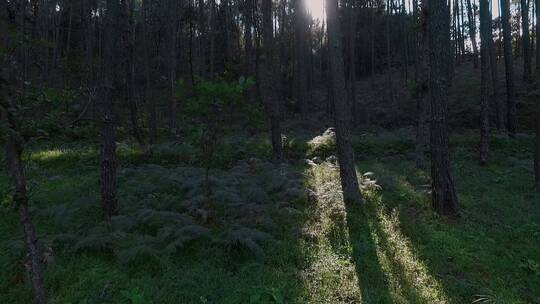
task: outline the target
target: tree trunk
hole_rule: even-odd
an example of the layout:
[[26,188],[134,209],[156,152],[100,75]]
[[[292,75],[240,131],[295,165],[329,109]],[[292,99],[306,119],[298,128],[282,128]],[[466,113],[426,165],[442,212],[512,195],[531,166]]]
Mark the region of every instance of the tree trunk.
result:
[[113,97],[116,52],[114,44],[118,39],[118,16],[120,7],[119,0],[107,0],[106,6],[105,21],[103,60],[102,69],[101,107],[101,124],[100,128],[101,146],[100,169],[101,169],[101,189],[102,205],[106,220],[118,213],[118,208],[116,196],[116,152],[115,123]]
[[524,58],[523,60],[524,66],[523,73],[523,77],[526,82],[532,82],[531,57],[531,48],[529,24],[529,0],[521,0],[522,22],[522,30],[523,50],[523,54]]
[[[24,232],[24,236],[29,258],[29,268],[34,304],[43,304],[47,303],[47,297],[43,277],[43,255],[37,243],[37,238],[35,230],[28,207],[28,200],[26,179],[23,165],[21,157],[24,143],[17,131],[17,127],[14,122],[13,114],[18,105],[14,103],[15,97],[11,95],[12,89],[15,85],[16,80],[9,82],[8,79],[13,78],[16,72],[5,69],[0,70],[0,124],[12,132],[0,133],[0,142],[5,148],[6,163],[15,183],[15,192],[13,200],[18,210],[20,219]],[[9,63],[7,61],[1,63],[7,67]]]
[[136,30],[134,16],[134,10],[135,0],[129,0],[126,6],[128,17],[127,29],[126,34],[128,35],[127,39],[126,74],[127,81],[126,94],[126,100],[129,107],[133,136],[141,147],[145,145],[144,144],[138,122],[138,111],[135,96],[135,49]]
[[535,25],[536,31],[535,35],[536,37],[536,72],[540,74],[540,0],[535,0],[535,5],[536,27]]
[[273,83],[275,79],[275,68],[277,61],[274,56],[274,44],[272,14],[272,0],[263,0],[262,4],[263,24],[264,57],[262,61],[262,70],[259,72],[263,80],[262,83],[263,98],[265,99],[265,106],[269,109],[271,124],[271,136],[273,151],[273,161],[280,164],[283,160],[283,152],[281,135],[279,102]]
[[488,0],[480,0],[480,13],[481,53],[481,92],[480,105],[481,109],[480,122],[480,165],[486,165],[487,163],[489,148],[489,82],[490,78],[489,74],[490,70],[490,41],[492,41],[491,26],[491,15]]
[[[499,131],[503,131],[505,123],[504,114],[504,104],[502,100],[499,95],[499,85],[498,66],[496,50],[495,44],[493,40],[492,29],[492,21],[490,21],[490,27],[489,46],[489,55],[491,75],[492,85],[493,89],[492,104],[495,105],[496,115],[496,124]],[[492,15],[490,12],[490,20],[492,20]]]
[[432,195],[432,201],[435,211],[442,215],[458,215],[458,200],[450,170],[450,165],[448,143],[447,107],[448,93],[447,66],[449,62],[448,57],[448,51],[444,49],[448,45],[449,31],[449,27],[448,8],[445,1],[430,1],[428,9],[429,28],[430,62],[431,123],[431,159]]
[[[245,54],[244,73],[246,77],[254,77],[256,74],[254,70],[255,69],[254,64],[255,66],[253,51],[253,38],[252,31],[253,27],[254,9],[253,0],[244,0],[243,14],[244,18],[244,34]],[[246,94],[248,99],[252,104],[254,102],[256,97],[254,88],[249,88]]]
[[[169,78],[169,127],[170,131],[176,133],[177,100],[176,99],[176,87],[177,73],[176,69],[177,65],[177,55],[178,19],[178,2],[175,0],[170,0],[169,7],[169,12],[167,12],[173,16],[169,21],[170,43]],[[190,57],[191,55],[191,48],[190,50]],[[190,1],[190,8],[191,6],[191,0]],[[190,49],[191,47],[191,41],[190,43]]]
[[331,84],[334,97],[334,114],[336,130],[337,144],[337,148],[343,196],[346,203],[361,203],[363,200],[359,188],[351,139],[349,134],[350,120],[346,99],[346,95],[344,71],[343,49],[341,39],[341,34],[340,23],[338,13],[338,0],[327,0],[327,17],[328,37],[329,57],[332,68],[331,73]]
[[352,121],[354,126],[356,126],[358,122],[357,108],[356,99],[356,33],[357,13],[353,1],[348,1],[348,10],[347,14],[348,20],[348,60],[349,58],[348,67],[348,98],[351,110],[352,116]]
[[386,57],[387,69],[386,73],[387,77],[387,85],[389,97],[389,101],[392,107],[394,104],[394,93],[393,89],[392,70],[392,66],[391,43],[391,26],[390,22],[391,10],[391,0],[387,0],[387,6],[385,27],[386,43]]
[[152,35],[150,27],[150,19],[149,14],[150,6],[149,0],[143,0],[142,5],[144,20],[143,26],[144,30],[144,44],[143,48],[145,83],[144,89],[145,91],[144,96],[148,111],[149,117],[149,126],[150,130],[149,135],[149,144],[152,145],[156,143],[158,135],[157,120],[157,109],[156,101],[154,97],[152,92],[152,88],[150,58],[149,48],[151,47],[152,43]]
[[299,109],[302,115],[307,114],[308,106],[307,90],[306,49],[306,23],[305,19],[306,11],[303,2],[305,0],[294,0],[295,8],[295,17],[294,21],[295,27],[295,45],[296,67],[295,71],[297,90],[297,97]]
[[515,92],[512,47],[512,33],[509,19],[510,17],[510,0],[501,0],[502,20],[504,43],[505,75],[506,73],[507,102],[507,123],[508,133],[510,137],[514,137],[517,126],[516,115]]
[[423,1],[421,8],[422,12],[419,16],[418,9],[418,1],[415,0],[413,11],[417,23],[415,36],[416,58],[416,68],[415,72],[416,90],[415,94],[417,105],[416,145],[415,150],[415,163],[418,168],[423,168],[425,161],[425,151],[429,136],[429,131],[428,127],[429,123],[429,85],[427,61],[429,57],[428,36],[427,15],[426,11],[427,7]]
[[535,190],[539,192],[540,192],[540,101],[536,100],[536,134],[535,145],[534,164],[535,186]]

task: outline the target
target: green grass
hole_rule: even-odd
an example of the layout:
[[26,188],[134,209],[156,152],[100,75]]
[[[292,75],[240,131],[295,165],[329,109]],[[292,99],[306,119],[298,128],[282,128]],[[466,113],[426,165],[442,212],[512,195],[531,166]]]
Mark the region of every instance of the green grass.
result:
[[[412,154],[414,142],[402,135],[362,136],[354,140],[359,172],[373,172],[379,186],[365,188],[366,206],[345,206],[341,199],[337,170],[328,163],[314,166],[292,164],[280,169],[303,174],[303,183],[314,192],[305,199],[286,199],[290,184],[268,188],[269,202],[264,206],[265,217],[255,217],[253,226],[273,236],[263,244],[264,256],[257,256],[242,246],[229,246],[215,240],[220,233],[245,221],[231,215],[234,208],[213,201],[204,206],[216,212],[206,225],[214,233],[211,237],[192,241],[171,255],[141,255],[126,264],[119,260],[114,248],[89,248],[73,252],[69,244],[55,242],[54,238],[62,233],[77,233],[89,227],[101,225],[96,149],[88,146],[38,145],[26,156],[31,188],[31,203],[38,232],[52,256],[46,271],[46,281],[52,303],[466,303],[485,298],[485,303],[540,303],[540,195],[532,191],[532,138],[524,135],[512,140],[502,137],[493,138],[490,165],[482,168],[477,163],[477,135],[466,133],[452,137],[452,168],[462,209],[461,218],[449,220],[432,213],[425,185],[429,183],[429,171],[415,169]],[[0,303],[30,303],[31,294],[24,268],[24,250],[16,212],[8,204],[9,180],[5,171],[0,171],[0,193],[4,202],[0,211]],[[150,157],[140,150],[124,143],[119,150],[120,172],[142,170],[147,163],[161,165],[170,176],[184,166],[199,166],[189,145],[165,145]],[[177,201],[178,207],[194,198],[167,183],[166,177],[156,182],[160,193],[149,194],[129,183],[142,177],[135,175],[122,176],[120,184],[121,202],[127,212],[141,202],[163,206]],[[249,157],[268,158],[269,143],[264,139],[230,141],[225,147],[214,176],[225,178],[238,162]],[[316,154],[303,140],[296,140],[289,145],[289,155]],[[240,194],[257,199],[261,194],[247,192]],[[255,170],[251,178],[264,173]]]

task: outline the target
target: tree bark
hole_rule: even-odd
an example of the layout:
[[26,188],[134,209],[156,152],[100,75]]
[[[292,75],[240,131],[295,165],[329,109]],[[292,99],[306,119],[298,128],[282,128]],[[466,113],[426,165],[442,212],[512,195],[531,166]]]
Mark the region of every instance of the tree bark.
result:
[[492,42],[491,25],[491,15],[488,0],[480,0],[480,13],[481,53],[481,90],[480,105],[481,109],[480,122],[480,165],[485,165],[487,164],[489,149],[489,82],[490,78],[489,74],[490,70],[490,46]]
[[356,32],[357,14],[356,10],[354,6],[354,2],[349,0],[348,3],[348,10],[347,14],[348,24],[348,65],[348,98],[352,115],[352,122],[355,127],[358,123],[358,117],[356,99]]
[[340,170],[340,174],[344,200],[347,203],[362,203],[362,197],[359,188],[351,139],[349,132],[350,124],[350,119],[346,99],[346,93],[344,71],[343,49],[341,39],[341,34],[340,23],[338,15],[338,0],[327,0],[327,17],[328,37],[329,57],[332,68],[331,75],[331,84],[334,97],[334,114],[336,130],[338,159]]
[[265,104],[270,113],[271,129],[271,136],[273,151],[273,159],[275,163],[281,163],[283,160],[283,151],[281,134],[279,100],[278,102],[276,91],[273,85],[275,78],[275,67],[277,62],[274,55],[274,44],[272,14],[272,0],[263,0],[262,4],[263,24],[264,57],[262,61],[262,69],[259,73],[263,79],[262,84],[263,97],[265,100]]
[[507,102],[507,127],[509,136],[514,138],[517,127],[516,116],[515,91],[512,46],[512,36],[509,18],[510,18],[510,4],[509,0],[501,0],[502,20],[504,43],[505,75],[506,73]]
[[[18,132],[14,120],[13,114],[17,106],[14,102],[15,98],[12,93],[16,80],[9,82],[8,79],[13,78],[15,73],[6,68],[2,68],[0,76],[0,123],[9,131],[4,133],[0,134],[0,144],[4,146],[7,166],[13,178],[15,185],[15,193],[12,199],[18,210],[20,221],[23,227],[25,242],[27,248],[29,259],[29,268],[34,304],[43,304],[47,303],[47,296],[43,276],[43,256],[39,247],[35,230],[28,207],[27,183],[21,156],[22,154],[24,143]],[[6,67],[10,63],[6,62],[2,62]]]
[[423,168],[425,161],[425,150],[428,143],[429,133],[428,124],[429,126],[429,79],[427,61],[429,57],[429,46],[427,18],[427,5],[423,1],[421,5],[421,14],[418,13],[418,1],[415,0],[413,11],[417,23],[415,37],[416,57],[415,72],[416,90],[415,94],[417,110],[416,141],[415,154],[415,163],[418,168]]
[[521,0],[522,24],[523,54],[524,58],[523,62],[524,64],[523,75],[523,79],[527,82],[532,82],[531,57],[531,47],[529,25],[529,0]]
[[145,77],[144,96],[148,111],[149,117],[149,144],[152,145],[156,143],[158,135],[157,118],[157,109],[156,101],[153,95],[152,90],[151,70],[150,61],[151,60],[149,50],[152,44],[152,35],[150,27],[150,19],[149,15],[150,5],[149,0],[143,0],[142,5],[144,20],[143,26],[144,36],[143,56],[144,58],[144,73]]
[[536,100],[536,133],[535,144],[534,165],[535,187],[536,191],[540,192],[540,101]]
[[[178,20],[178,2],[175,0],[169,0],[169,9],[168,13],[171,14],[171,20],[169,20],[170,43],[169,76],[169,127],[170,131],[176,133],[177,109],[176,91],[177,71],[177,54]],[[190,9],[191,7],[191,0],[190,1]],[[191,49],[190,50],[190,58],[191,56]],[[192,26],[190,22],[190,27]],[[191,16],[191,10],[190,13]]]
[[450,165],[448,143],[448,129],[447,118],[448,112],[447,108],[448,92],[447,65],[450,63],[447,57],[449,54],[445,47],[448,46],[449,32],[449,27],[448,8],[445,1],[429,1],[428,7],[430,58],[430,76],[431,110],[431,159],[432,195],[432,203],[435,211],[442,215],[451,216],[458,214],[458,200],[450,170]]
[[126,33],[128,37],[127,38],[126,74],[127,83],[126,94],[126,100],[129,107],[133,136],[141,147],[144,145],[138,121],[138,111],[135,95],[135,48],[136,30],[134,16],[134,12],[135,0],[129,0],[126,6],[128,17],[127,29]]
[[305,0],[294,0],[295,8],[294,22],[295,26],[295,45],[296,69],[295,76],[296,74],[297,95],[299,110],[302,115],[307,114],[308,108],[307,80],[306,59],[306,19],[306,11],[303,2]]
[[[490,36],[488,37],[489,49],[489,56],[491,75],[492,85],[493,91],[492,100],[492,104],[495,105],[496,115],[496,124],[499,131],[503,130],[505,125],[504,110],[504,104],[502,100],[499,95],[499,82],[498,69],[497,56],[496,52],[495,43],[493,40],[492,25],[492,21],[490,22]],[[492,14],[490,13],[490,17],[492,19]]]
[[535,25],[536,31],[535,35],[536,39],[536,73],[540,73],[540,22],[540,0],[535,0],[535,5],[536,27]]
[[118,208],[116,194],[117,187],[116,174],[116,151],[115,124],[113,96],[115,69],[115,63],[116,53],[114,44],[118,39],[118,17],[120,6],[119,0],[107,0],[106,6],[105,21],[103,60],[102,69],[101,106],[101,124],[100,128],[101,146],[101,155],[100,160],[101,178],[100,182],[101,188],[102,206],[106,220],[118,213]]

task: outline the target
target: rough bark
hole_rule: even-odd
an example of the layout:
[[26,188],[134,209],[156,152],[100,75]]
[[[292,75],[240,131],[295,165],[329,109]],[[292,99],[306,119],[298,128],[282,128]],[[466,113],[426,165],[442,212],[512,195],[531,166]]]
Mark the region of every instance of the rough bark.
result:
[[348,78],[347,82],[348,94],[348,98],[351,110],[352,115],[352,119],[353,125],[357,125],[358,123],[356,92],[356,33],[357,13],[354,7],[353,1],[348,1],[348,9],[347,13],[348,27],[348,51]]
[[532,54],[531,50],[531,46],[529,26],[529,0],[521,0],[521,8],[522,18],[521,17],[522,26],[523,53],[524,58],[523,62],[524,66],[523,71],[523,79],[527,82],[532,81],[531,58]]
[[280,164],[283,160],[283,151],[281,134],[279,100],[278,102],[276,91],[273,85],[274,80],[276,75],[275,68],[277,62],[274,55],[274,40],[273,33],[272,10],[272,0],[263,0],[262,4],[263,22],[263,32],[264,54],[262,65],[263,70],[259,72],[263,81],[262,86],[263,96],[267,109],[269,109],[271,125],[271,137],[273,150],[273,161]]
[[[176,86],[177,76],[177,55],[178,21],[178,5],[176,0],[170,0],[169,5],[169,14],[171,14],[171,19],[169,21],[170,44],[169,49],[170,54],[169,65],[169,128],[171,132],[176,132],[177,114]],[[191,0],[190,1],[191,6]]]
[[536,39],[536,72],[539,73],[540,71],[540,20],[540,0],[535,0],[535,7],[536,25],[535,27],[536,31],[535,35]]
[[517,127],[516,116],[515,91],[512,46],[511,28],[509,19],[510,17],[510,13],[509,0],[501,0],[502,19],[504,47],[505,71],[506,80],[507,98],[507,127],[509,136],[514,138]]
[[[539,192],[540,192],[540,101],[536,100],[536,132],[535,145],[534,164],[535,186],[535,190]],[[540,97],[540,93],[537,97],[537,98]]]
[[429,86],[427,61],[429,57],[427,15],[427,7],[425,3],[421,3],[421,15],[418,11],[418,2],[414,0],[414,11],[415,19],[417,23],[415,37],[416,43],[415,73],[416,89],[415,94],[417,110],[416,140],[415,151],[415,163],[418,168],[423,168],[425,161],[425,150],[428,143],[429,133],[428,124],[429,126]]
[[116,196],[116,152],[115,123],[113,99],[113,93],[115,62],[116,53],[114,44],[118,37],[118,17],[120,6],[119,0],[107,0],[106,6],[107,10],[105,14],[105,29],[104,33],[102,67],[101,108],[100,135],[101,144],[100,163],[101,179],[100,179],[102,203],[105,218],[108,219],[118,213],[118,208]]
[[[504,112],[505,114],[504,108],[505,108],[503,100],[500,98],[499,87],[498,65],[495,44],[493,40],[492,30],[490,30],[489,44],[489,56],[491,76],[493,92],[491,104],[495,105],[496,119],[496,123],[497,129],[501,131],[504,129],[505,123]],[[492,29],[492,23],[490,20],[490,26]],[[490,13],[490,19],[492,16]]]
[[140,146],[144,146],[141,132],[138,121],[138,112],[137,103],[135,97],[135,79],[136,75],[135,64],[135,40],[136,32],[134,16],[134,12],[135,0],[129,0],[126,6],[128,17],[127,29],[126,32],[127,36],[126,77],[126,101],[129,106],[131,123],[133,136]]
[[[15,193],[13,197],[13,201],[18,210],[20,221],[23,227],[25,243],[28,252],[29,262],[29,272],[33,295],[33,304],[43,304],[47,303],[47,295],[43,277],[43,256],[39,247],[35,230],[28,207],[28,200],[26,178],[21,156],[22,154],[24,143],[17,130],[12,113],[15,113],[15,109],[14,98],[11,87],[15,86],[14,81],[10,82],[7,80],[14,75],[13,71],[10,71],[6,68],[1,70],[0,81],[0,131],[7,131],[0,133],[0,146],[4,146],[7,165],[15,184]],[[8,65],[7,61],[1,64],[3,64]]]
[[149,49],[152,44],[152,34],[150,26],[150,5],[149,0],[143,0],[142,4],[142,8],[144,19],[143,25],[144,39],[143,53],[144,65],[144,75],[145,79],[144,92],[144,98],[147,106],[149,129],[149,144],[152,145],[156,143],[158,135],[157,118],[157,107],[155,99],[152,92],[151,67],[151,61]]
[[480,105],[481,111],[480,120],[480,165],[487,165],[489,147],[489,82],[490,78],[489,74],[490,70],[490,46],[492,42],[491,27],[491,15],[488,0],[480,0],[480,13],[481,53],[481,90]]
[[306,11],[303,2],[305,0],[294,0],[295,8],[295,17],[294,21],[295,29],[295,49],[296,65],[295,74],[297,89],[297,97],[299,109],[302,115],[307,114],[308,108],[308,96],[307,92],[308,86],[306,56]]
[[336,131],[338,160],[340,169],[340,174],[344,200],[348,203],[361,203],[363,200],[359,188],[358,180],[355,165],[354,154],[351,141],[351,137],[349,133],[350,121],[346,99],[346,93],[344,71],[343,49],[342,44],[340,23],[338,15],[338,0],[327,0],[327,19],[328,37],[329,57],[331,68],[331,83],[334,99],[334,115]]
[[430,56],[429,60],[430,68],[431,121],[431,167],[432,189],[432,202],[434,210],[442,215],[451,216],[458,214],[458,200],[450,170],[450,164],[448,144],[448,126],[447,121],[448,111],[447,107],[448,95],[448,91],[447,66],[449,62],[448,57],[448,51],[444,49],[448,45],[449,33],[449,27],[448,8],[445,1],[429,1],[428,16]]

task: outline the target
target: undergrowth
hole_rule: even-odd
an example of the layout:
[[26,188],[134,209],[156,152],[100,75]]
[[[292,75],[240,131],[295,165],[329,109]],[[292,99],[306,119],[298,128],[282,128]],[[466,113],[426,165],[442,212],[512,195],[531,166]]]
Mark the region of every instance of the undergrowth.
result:
[[[270,144],[264,137],[231,137],[223,141],[218,164],[211,174],[210,193],[204,187],[204,173],[189,143],[166,143],[155,146],[151,155],[126,142],[119,145],[119,195],[121,212],[109,225],[101,220],[96,149],[92,145],[36,143],[26,155],[32,212],[46,257],[46,282],[52,303],[473,303],[540,303],[540,213],[539,196],[532,191],[532,138],[522,134],[516,139],[494,136],[490,164],[483,169],[477,165],[476,134],[455,135],[451,140],[453,171],[462,209],[461,217],[453,221],[440,218],[430,210],[429,171],[414,168],[414,142],[409,137],[397,134],[357,135],[354,143],[366,206],[343,205],[331,139],[318,147],[304,138],[285,138],[290,164],[278,166],[268,163]],[[29,303],[31,294],[25,269],[26,262],[20,228],[15,211],[9,205],[9,180],[5,171],[0,171],[0,247],[0,303]]]

